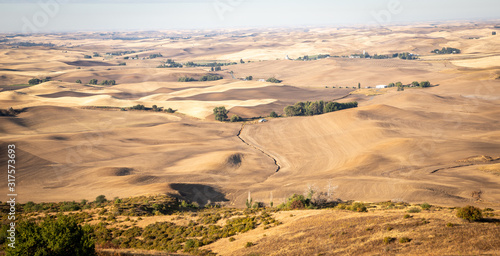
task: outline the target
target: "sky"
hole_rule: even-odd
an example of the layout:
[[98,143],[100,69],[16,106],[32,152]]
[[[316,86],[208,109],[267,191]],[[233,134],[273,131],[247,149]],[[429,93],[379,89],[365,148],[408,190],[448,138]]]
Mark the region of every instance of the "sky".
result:
[[189,0],[148,0],[144,1],[130,0],[0,0],[0,33],[36,33],[86,31],[131,31],[185,29],[212,29],[235,28],[339,26],[354,25],[378,25],[382,26],[422,22],[439,22],[451,20],[499,20],[500,0],[340,0]]

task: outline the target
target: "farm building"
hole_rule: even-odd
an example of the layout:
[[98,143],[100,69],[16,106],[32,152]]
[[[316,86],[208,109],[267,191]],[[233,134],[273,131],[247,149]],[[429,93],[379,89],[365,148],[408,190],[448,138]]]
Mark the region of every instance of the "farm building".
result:
[[377,85],[376,88],[379,89],[386,88],[389,86],[385,85]]

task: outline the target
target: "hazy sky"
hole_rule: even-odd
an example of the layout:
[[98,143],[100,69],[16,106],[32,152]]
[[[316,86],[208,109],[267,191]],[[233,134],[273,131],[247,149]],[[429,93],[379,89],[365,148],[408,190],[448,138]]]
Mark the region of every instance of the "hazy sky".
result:
[[136,0],[107,0],[103,1],[89,0],[0,0],[0,32],[41,32],[143,30],[180,29],[206,29],[252,27],[284,27],[363,24],[370,25],[386,25],[425,21],[500,19],[500,0],[341,0],[273,0],[167,0],[163,1],[155,0],[140,1]]

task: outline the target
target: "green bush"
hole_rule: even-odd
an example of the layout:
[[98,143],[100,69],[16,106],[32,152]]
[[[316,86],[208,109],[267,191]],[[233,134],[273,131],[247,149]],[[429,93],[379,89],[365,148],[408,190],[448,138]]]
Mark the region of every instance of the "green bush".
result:
[[352,204],[349,208],[349,210],[353,211],[362,212],[367,212],[367,208],[365,204],[364,203],[356,202]]
[[399,240],[400,243],[407,243],[411,241],[411,239],[407,237],[401,237]]
[[233,115],[230,120],[232,122],[237,122],[242,121],[242,118],[237,115]]
[[80,226],[73,217],[59,215],[55,218],[47,218],[42,222],[38,224],[33,221],[21,221],[16,227],[16,241],[15,248],[6,247],[7,255],[58,255],[62,256],[67,255],[81,256],[96,255],[94,242],[91,236],[92,230],[89,226]]
[[245,244],[245,248],[247,248],[251,247],[255,245],[253,242],[248,242]]
[[457,217],[464,219],[470,222],[474,221],[478,221],[482,219],[483,218],[482,213],[480,209],[473,206],[466,206],[462,208],[459,208],[457,212]]
[[406,219],[411,218],[411,215],[407,214],[405,214],[403,218]]
[[272,111],[269,116],[273,118],[276,118],[280,116],[274,111]]
[[98,196],[97,196],[95,201],[97,204],[101,204],[107,202],[107,198],[106,200],[105,195],[100,195]]
[[391,243],[394,239],[395,238],[389,237],[384,237],[383,241],[385,245],[386,244],[387,244]]
[[409,211],[407,212],[412,213],[417,213],[421,212],[421,209],[416,207],[413,207],[407,210]]
[[421,208],[425,210],[429,210],[432,206],[431,205],[427,203],[424,203],[420,205]]

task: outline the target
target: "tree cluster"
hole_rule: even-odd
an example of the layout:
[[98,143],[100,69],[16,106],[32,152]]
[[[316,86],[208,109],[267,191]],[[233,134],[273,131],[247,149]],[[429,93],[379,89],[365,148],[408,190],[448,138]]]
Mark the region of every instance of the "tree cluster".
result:
[[114,80],[105,80],[101,82],[101,85],[116,85],[116,81]]
[[158,54],[152,54],[148,57],[151,59],[153,59],[159,57],[163,57],[161,53],[156,53]]
[[167,61],[162,64],[156,67],[159,68],[181,68],[184,66],[180,63],[178,63],[171,59],[167,59]]
[[50,81],[51,79],[51,77],[47,77],[43,79],[33,78],[28,81],[29,86],[30,85],[36,85],[41,83]]
[[336,102],[328,102],[320,101],[312,102],[308,101],[306,102],[298,102],[292,106],[288,106],[284,108],[284,112],[286,116],[309,116],[318,115],[322,114],[350,108],[354,108],[358,106],[357,102],[340,103]]
[[207,74],[209,75],[202,76],[200,79],[200,81],[214,81],[218,80],[223,79],[223,77],[219,75],[215,74]]
[[270,77],[272,78],[268,78],[266,81],[266,82],[275,83],[280,83],[283,81],[275,78],[276,77]]
[[196,81],[194,78],[185,76],[184,77],[180,77],[178,78],[178,82],[187,82]]
[[441,54],[460,54],[461,52],[461,50],[456,48],[448,47],[443,47],[441,50],[437,49],[436,49],[430,52],[432,53]]

